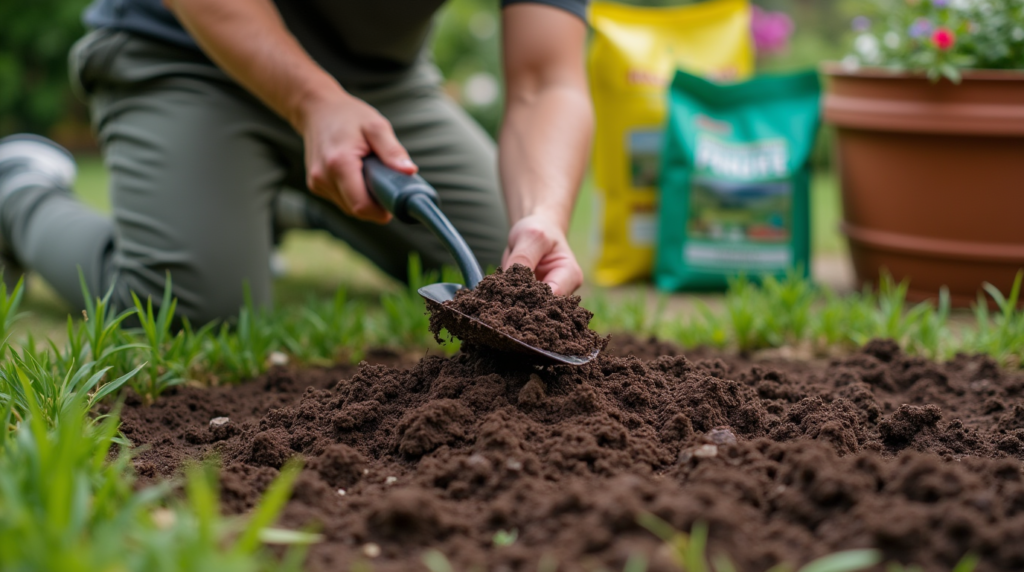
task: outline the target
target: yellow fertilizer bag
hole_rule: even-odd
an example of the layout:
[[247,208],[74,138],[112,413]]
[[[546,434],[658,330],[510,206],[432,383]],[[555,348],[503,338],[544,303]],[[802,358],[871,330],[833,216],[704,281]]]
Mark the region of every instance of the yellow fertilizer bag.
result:
[[607,287],[651,276],[657,235],[657,190],[668,87],[676,68],[722,82],[747,79],[754,71],[754,49],[750,29],[751,8],[747,0],[713,0],[696,4],[666,8],[644,8],[599,1],[591,5],[590,18],[594,36],[589,55],[589,74],[597,121],[593,165],[597,194],[597,254],[594,281]]

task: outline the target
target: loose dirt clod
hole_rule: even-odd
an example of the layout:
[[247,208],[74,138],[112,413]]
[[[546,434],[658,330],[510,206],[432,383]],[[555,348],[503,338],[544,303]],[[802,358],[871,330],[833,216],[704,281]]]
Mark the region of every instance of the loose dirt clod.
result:
[[[681,352],[669,345],[624,340],[583,367],[517,368],[485,356],[429,357],[408,366],[363,364],[357,371],[277,370],[237,388],[178,388],[151,407],[126,406],[122,431],[137,445],[149,444],[134,461],[144,481],[176,475],[186,461],[217,453],[222,460],[223,507],[232,514],[250,511],[286,459],[299,455],[307,461],[280,525],[297,528],[315,525],[327,540],[312,547],[307,567],[312,572],[345,569],[369,557],[378,572],[419,569],[423,549],[434,548],[445,554],[455,569],[536,571],[541,560],[559,563],[559,571],[621,570],[632,553],[646,554],[653,570],[672,570],[658,541],[637,523],[637,515],[649,511],[684,532],[700,521],[708,523],[710,552],[727,554],[741,571],[763,571],[783,560],[798,565],[837,550],[876,547],[890,560],[947,572],[968,552],[980,556],[979,572],[1024,570],[1024,376],[996,369],[987,358],[962,356],[941,365],[905,355],[892,344],[876,342],[846,359],[812,363],[752,362],[740,357]],[[206,426],[215,416],[229,416],[235,433],[212,433]],[[495,547],[496,533],[518,530],[514,544]]]
[[[500,270],[484,278],[474,290],[460,290],[452,301],[445,302],[444,306],[476,319],[496,330],[531,346],[564,355],[585,356],[607,345],[607,340],[588,328],[594,314],[579,305],[581,300],[579,296],[555,296],[548,284],[538,281],[530,268],[517,264],[506,271]],[[446,314],[436,313],[430,317],[430,329],[438,340],[442,328],[453,330]],[[473,340],[462,340],[464,351],[473,350]]]

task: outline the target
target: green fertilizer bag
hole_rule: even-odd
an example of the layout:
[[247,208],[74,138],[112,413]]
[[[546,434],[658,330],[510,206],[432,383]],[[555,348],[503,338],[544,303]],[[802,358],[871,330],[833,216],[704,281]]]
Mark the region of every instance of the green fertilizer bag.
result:
[[676,74],[669,93],[668,120],[662,151],[659,224],[655,277],[657,285],[664,290],[696,290],[725,289],[729,278],[744,274],[755,280],[764,275],[782,276],[793,269],[808,273],[810,253],[809,195],[810,157],[820,121],[820,84],[816,72],[787,76],[764,76],[739,84],[719,85],[681,71]]

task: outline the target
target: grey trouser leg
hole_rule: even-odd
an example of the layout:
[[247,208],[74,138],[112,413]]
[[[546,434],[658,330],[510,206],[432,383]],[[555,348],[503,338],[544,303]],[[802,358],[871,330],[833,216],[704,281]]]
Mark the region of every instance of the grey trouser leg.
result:
[[[131,292],[158,300],[169,272],[180,313],[197,323],[235,315],[243,302],[244,284],[248,284],[255,304],[268,305],[272,296],[268,260],[272,244],[271,201],[285,186],[304,189],[303,146],[300,136],[287,124],[198,55],[122,33],[97,32],[79,42],[72,54],[73,72],[88,95],[111,180],[112,221],[94,214],[74,201],[52,192],[33,202],[12,240],[17,258],[29,269],[37,270],[68,300],[80,304],[76,264],[81,266],[94,294],[114,287],[115,302],[122,307],[131,305]],[[439,89],[437,73],[423,66],[395,85],[351,91],[379,109],[390,121],[424,177],[440,191],[443,209],[485,265],[498,263],[507,236],[507,220],[498,189],[494,143]],[[429,268],[452,263],[441,245],[425,229],[396,223],[381,227],[339,215],[334,232],[391,274],[403,279],[409,253],[418,250]]]

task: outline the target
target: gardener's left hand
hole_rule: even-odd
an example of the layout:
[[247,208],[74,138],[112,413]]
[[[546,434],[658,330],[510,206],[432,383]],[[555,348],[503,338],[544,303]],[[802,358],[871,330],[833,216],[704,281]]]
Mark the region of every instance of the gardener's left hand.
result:
[[555,295],[564,295],[571,294],[581,286],[583,281],[583,273],[568,243],[565,234],[555,221],[548,220],[542,215],[535,214],[520,219],[511,229],[508,245],[503,256],[502,267],[506,269],[517,263],[522,264],[534,269],[537,279],[546,283],[551,287]]

